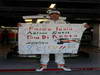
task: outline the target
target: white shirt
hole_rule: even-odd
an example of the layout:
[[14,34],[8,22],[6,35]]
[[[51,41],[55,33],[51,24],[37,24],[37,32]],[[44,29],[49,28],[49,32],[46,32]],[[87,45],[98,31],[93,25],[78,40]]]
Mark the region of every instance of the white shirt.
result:
[[43,23],[52,24],[52,23],[59,24],[65,24],[67,23],[63,20],[55,20],[57,21],[51,20],[49,20]]

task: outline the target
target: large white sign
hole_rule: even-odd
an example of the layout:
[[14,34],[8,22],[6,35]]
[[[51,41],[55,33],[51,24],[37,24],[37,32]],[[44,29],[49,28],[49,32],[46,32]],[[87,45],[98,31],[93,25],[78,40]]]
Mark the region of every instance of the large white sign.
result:
[[22,25],[23,26],[19,27],[19,53],[22,54],[49,54],[47,53],[51,54],[54,53],[52,54],[57,53],[72,53],[74,54],[78,52],[78,50],[81,38],[84,31],[85,30],[84,25],[85,24],[55,24],[57,25],[53,24],[34,24],[22,23]]

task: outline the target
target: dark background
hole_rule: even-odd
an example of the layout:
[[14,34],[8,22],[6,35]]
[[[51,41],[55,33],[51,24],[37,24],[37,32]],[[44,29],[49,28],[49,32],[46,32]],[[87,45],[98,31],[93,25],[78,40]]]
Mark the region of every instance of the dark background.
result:
[[23,21],[22,16],[32,15],[41,14],[46,14],[46,12],[51,3],[56,3],[56,5],[57,3],[56,8],[61,11],[62,16],[66,16],[67,17],[67,21],[74,23],[78,22],[77,23],[83,22],[92,23],[94,23],[95,24],[100,22],[100,0],[0,0],[0,25],[9,26],[17,26],[15,25],[19,22],[24,22],[24,19]]

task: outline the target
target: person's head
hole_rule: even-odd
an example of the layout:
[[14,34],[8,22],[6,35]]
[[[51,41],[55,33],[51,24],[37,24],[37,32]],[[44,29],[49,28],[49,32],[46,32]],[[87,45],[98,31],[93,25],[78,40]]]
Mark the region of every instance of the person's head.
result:
[[49,12],[50,19],[54,20],[58,20],[60,16],[60,12],[56,10],[53,10]]

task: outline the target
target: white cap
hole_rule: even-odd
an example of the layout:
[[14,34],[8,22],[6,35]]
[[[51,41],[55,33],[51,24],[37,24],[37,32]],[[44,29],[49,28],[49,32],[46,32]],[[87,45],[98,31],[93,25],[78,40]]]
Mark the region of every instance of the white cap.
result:
[[56,10],[52,10],[47,13],[49,14],[54,14],[52,13],[60,14],[60,12]]

